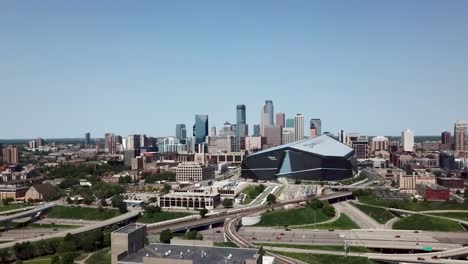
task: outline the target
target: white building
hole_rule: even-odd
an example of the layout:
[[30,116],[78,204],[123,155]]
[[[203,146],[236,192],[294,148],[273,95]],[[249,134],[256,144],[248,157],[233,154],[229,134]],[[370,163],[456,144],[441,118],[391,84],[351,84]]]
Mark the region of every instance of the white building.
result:
[[381,136],[377,136],[371,139],[371,150],[372,152],[379,151],[388,151],[389,149],[389,140],[387,137]]
[[186,162],[184,163],[180,163],[176,169],[176,182],[198,182],[214,178],[214,171],[212,167],[208,166],[203,166],[196,162]]
[[283,128],[282,133],[282,144],[288,144],[294,142],[295,135],[294,128]]
[[251,137],[245,137],[245,150],[252,152],[258,151],[263,149],[264,138],[263,138],[260,136],[253,136]]
[[414,150],[414,132],[409,129],[406,129],[402,132],[401,137],[403,149],[403,150],[409,152],[413,152]]
[[221,202],[221,196],[219,193],[203,192],[182,191],[172,192],[159,197],[158,198],[158,203],[161,208],[193,209],[204,208],[212,210],[216,208]]
[[301,114],[297,114],[294,118],[294,139],[295,141],[299,141],[304,139],[304,116]]

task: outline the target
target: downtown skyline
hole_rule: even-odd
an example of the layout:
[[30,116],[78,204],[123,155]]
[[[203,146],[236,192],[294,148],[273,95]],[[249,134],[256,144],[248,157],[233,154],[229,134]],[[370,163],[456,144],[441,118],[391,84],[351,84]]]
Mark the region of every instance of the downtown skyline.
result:
[[247,5],[207,1],[202,3],[186,3],[187,9],[178,3],[155,3],[142,1],[139,5],[116,3],[97,2],[80,5],[68,2],[43,1],[32,4],[16,1],[0,3],[0,32],[8,41],[0,42],[0,87],[3,118],[0,138],[37,138],[81,137],[86,132],[96,135],[113,132],[125,135],[140,133],[165,136],[174,134],[174,126],[178,123],[193,125],[194,114],[208,114],[210,123],[219,126],[226,121],[236,123],[236,105],[245,104],[247,109],[247,125],[260,124],[260,109],[266,99],[274,100],[275,113],[284,112],[289,119],[298,113],[304,114],[304,121],[319,117],[323,122],[323,130],[335,133],[341,129],[373,135],[398,136],[403,129],[410,128],[418,135],[436,135],[445,130],[451,130],[455,121],[468,119],[466,104],[468,81],[464,76],[468,69],[468,19],[464,12],[468,6],[465,1],[438,2],[434,1],[399,1],[399,4],[369,1],[360,4],[332,2],[323,3],[297,2],[286,3],[261,1]]

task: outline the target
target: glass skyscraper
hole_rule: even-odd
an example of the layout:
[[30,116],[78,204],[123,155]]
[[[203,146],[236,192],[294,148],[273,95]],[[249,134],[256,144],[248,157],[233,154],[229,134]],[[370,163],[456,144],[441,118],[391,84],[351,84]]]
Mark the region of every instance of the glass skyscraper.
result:
[[198,151],[198,144],[204,143],[205,141],[206,136],[208,136],[209,127],[208,126],[208,115],[197,115],[199,114],[195,115],[195,123],[193,129],[193,135],[195,139],[195,150]]
[[246,106],[244,105],[237,105],[236,110],[236,116],[237,120],[236,125],[236,136],[235,151],[240,151],[240,141],[241,137],[244,137],[248,135],[246,120]]

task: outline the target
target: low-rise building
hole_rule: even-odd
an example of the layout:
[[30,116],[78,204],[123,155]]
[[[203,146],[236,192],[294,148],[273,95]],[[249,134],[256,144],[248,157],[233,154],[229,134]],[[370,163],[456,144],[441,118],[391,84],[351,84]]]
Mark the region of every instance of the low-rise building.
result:
[[7,198],[11,198],[16,201],[24,200],[25,195],[29,188],[28,186],[7,185],[6,185],[0,185],[0,201],[1,201]]
[[162,208],[188,209],[200,209],[198,208],[215,209],[221,202],[221,197],[219,193],[208,192],[202,191],[203,192],[191,191],[183,191],[172,191],[169,193],[158,197],[158,205]]
[[417,193],[421,196],[422,196],[424,200],[429,201],[448,201],[450,198],[450,190],[442,186],[436,184],[432,185],[426,184],[420,184],[422,185],[417,185]]
[[57,188],[52,185],[47,183],[43,184],[36,184],[30,187],[26,192],[24,197],[26,201],[32,200],[36,201],[41,200],[39,201],[48,200],[55,196],[57,192]]
[[444,177],[440,177],[438,178],[437,179],[437,184],[449,189],[464,189],[464,180],[460,178],[452,178]]
[[414,174],[410,175],[406,175],[406,174],[402,172],[399,177],[398,183],[400,191],[400,192],[407,193],[413,193],[415,192],[416,184],[416,175]]
[[176,182],[198,182],[206,180],[213,179],[214,177],[214,171],[213,167],[209,166],[204,166],[196,162],[184,162],[186,163],[181,163],[177,166],[176,173]]

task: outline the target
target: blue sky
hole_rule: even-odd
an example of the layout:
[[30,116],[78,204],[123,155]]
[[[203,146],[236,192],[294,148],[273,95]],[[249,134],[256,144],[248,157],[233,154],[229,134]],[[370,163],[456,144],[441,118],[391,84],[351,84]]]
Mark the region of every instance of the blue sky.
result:
[[313,117],[321,117],[324,131],[336,132],[340,129],[372,135],[397,135],[405,128],[412,128],[417,135],[433,135],[452,128],[457,119],[468,119],[468,1],[370,1],[359,0],[341,1],[162,1],[43,1],[0,1],[0,96],[2,119],[0,138],[67,137],[80,137],[89,130],[93,137],[101,137],[108,131],[123,135],[142,133],[155,136],[173,135],[176,123],[185,123],[191,128],[196,113],[209,115],[210,123],[219,126],[226,121],[234,122],[236,103],[247,105],[247,122],[251,125],[259,122],[261,107],[266,99],[274,100],[275,111],[286,112],[288,117],[301,112],[307,120]]

